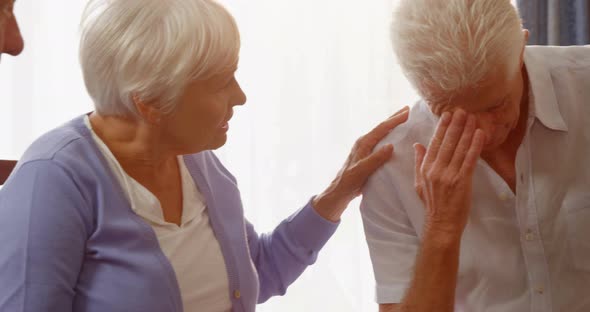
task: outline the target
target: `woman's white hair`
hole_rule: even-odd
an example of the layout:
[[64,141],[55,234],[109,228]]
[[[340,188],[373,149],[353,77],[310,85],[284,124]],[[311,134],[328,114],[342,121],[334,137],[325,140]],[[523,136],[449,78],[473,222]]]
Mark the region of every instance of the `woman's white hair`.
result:
[[393,16],[391,34],[394,51],[404,73],[424,99],[441,96],[450,97],[455,93],[465,89],[477,87],[489,74],[497,70],[503,70],[508,76],[517,72],[524,40],[522,25],[517,9],[507,0],[401,0],[399,5]]
[[213,0],[90,0],[85,10],[81,25],[80,60],[86,87],[94,102],[96,110],[99,114],[131,117],[139,117],[134,100],[138,99],[147,104],[152,105],[164,113],[170,113],[190,81],[205,79],[236,66],[240,47],[240,39],[238,29],[234,19],[224,7]]

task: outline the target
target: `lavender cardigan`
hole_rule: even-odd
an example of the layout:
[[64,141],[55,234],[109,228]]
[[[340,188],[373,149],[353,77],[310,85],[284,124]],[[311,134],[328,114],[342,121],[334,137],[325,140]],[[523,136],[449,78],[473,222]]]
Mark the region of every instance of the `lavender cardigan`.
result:
[[[152,228],[132,211],[129,204],[84,124],[83,117],[79,117],[41,137],[26,152],[0,193],[0,311],[26,312],[120,312],[138,311],[147,312],[183,312],[179,289],[172,267],[160,248]],[[309,204],[278,225],[272,233],[259,235],[244,217],[239,191],[235,179],[223,166],[211,151],[185,156],[185,162],[199,189],[205,195],[212,227],[220,244],[228,274],[233,311],[255,312],[255,306],[272,296],[284,294],[288,286],[310,265],[314,263],[319,251],[336,230],[337,225],[321,218]],[[189,307],[193,311],[202,307]]]

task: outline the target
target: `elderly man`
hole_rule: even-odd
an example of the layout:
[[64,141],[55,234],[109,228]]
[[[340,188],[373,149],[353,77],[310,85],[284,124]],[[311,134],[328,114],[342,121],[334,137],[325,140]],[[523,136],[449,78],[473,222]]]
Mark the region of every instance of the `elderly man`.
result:
[[14,0],[0,0],[0,56],[4,53],[16,56],[22,52],[24,45],[14,13],[13,15]]
[[[522,28],[518,13],[508,0],[402,0],[394,16],[392,35],[394,50],[405,73],[422,98],[411,110],[409,121],[385,138],[380,144],[396,144],[396,156],[370,179],[365,188],[362,210],[366,235],[374,268],[377,291],[376,298],[381,311],[562,311],[575,312],[590,311],[590,168],[585,164],[590,156],[590,55],[590,47],[524,47],[529,33]],[[462,132],[472,132],[475,126],[483,131],[485,143],[471,176],[456,169],[453,151],[464,150],[466,145],[456,138]],[[427,154],[423,146],[431,141]],[[415,156],[410,153],[416,142]]]

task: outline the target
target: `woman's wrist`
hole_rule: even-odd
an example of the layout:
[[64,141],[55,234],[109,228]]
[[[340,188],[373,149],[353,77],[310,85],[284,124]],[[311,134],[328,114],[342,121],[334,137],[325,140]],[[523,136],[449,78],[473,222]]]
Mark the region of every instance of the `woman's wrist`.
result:
[[346,199],[345,196],[339,195],[337,191],[328,189],[322,193],[314,197],[312,201],[312,205],[316,212],[323,218],[332,222],[336,222],[340,221],[341,216],[351,200]]

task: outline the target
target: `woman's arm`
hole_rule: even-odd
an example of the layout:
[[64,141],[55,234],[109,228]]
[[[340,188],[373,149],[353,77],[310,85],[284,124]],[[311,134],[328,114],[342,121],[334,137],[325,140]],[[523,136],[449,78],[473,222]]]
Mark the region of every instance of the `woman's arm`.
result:
[[273,296],[284,295],[288,286],[294,282],[303,272],[307,267],[315,262],[321,249],[337,229],[338,223],[331,222],[318,215],[314,208],[309,203],[301,209],[282,222],[270,233],[258,234],[250,223],[246,222],[248,241],[252,260],[257,269],[260,285],[258,303],[264,302]]
[[71,311],[78,274],[82,266],[89,218],[82,213],[87,205],[74,182],[65,170],[50,160],[38,160],[21,165],[0,192],[0,292],[0,311],[36,312],[41,311]]

